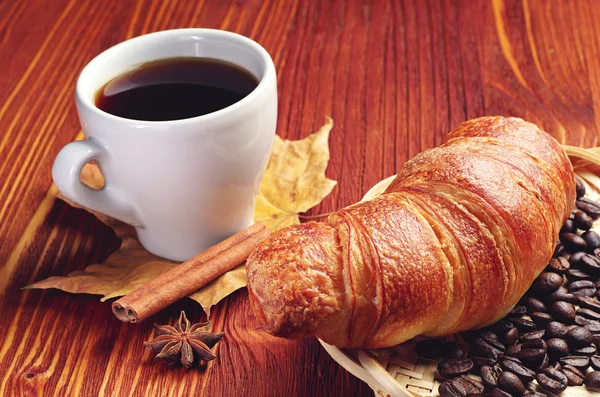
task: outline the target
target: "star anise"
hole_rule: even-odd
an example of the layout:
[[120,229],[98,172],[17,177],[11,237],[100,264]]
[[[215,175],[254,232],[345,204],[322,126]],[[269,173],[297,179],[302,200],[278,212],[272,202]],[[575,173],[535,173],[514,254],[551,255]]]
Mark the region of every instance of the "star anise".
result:
[[210,321],[195,324],[191,325],[184,312],[182,310],[179,319],[173,326],[167,325],[160,325],[154,324],[155,329],[158,336],[154,339],[150,341],[144,342],[145,346],[150,347],[159,359],[170,365],[175,365],[179,362],[187,368],[191,368],[196,363],[199,367],[204,368],[208,361],[215,359],[216,355],[210,349],[224,337],[224,333],[213,333],[208,331]]

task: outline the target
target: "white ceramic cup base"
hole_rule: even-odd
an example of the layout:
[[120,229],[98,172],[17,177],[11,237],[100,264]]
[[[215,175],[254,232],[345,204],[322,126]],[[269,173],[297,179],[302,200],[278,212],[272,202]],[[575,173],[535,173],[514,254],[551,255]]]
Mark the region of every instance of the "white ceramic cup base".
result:
[[[267,164],[276,126],[277,112],[276,72],[271,57],[259,44],[245,37],[230,32],[208,29],[179,29],[148,34],[120,43],[97,56],[81,71],[76,88],[77,109],[86,140],[68,144],[58,154],[52,170],[53,179],[60,191],[69,199],[80,205],[118,219],[135,226],[141,242],[149,251],[159,256],[178,261],[184,261],[251,224],[256,196],[261,179]],[[220,59],[239,65],[258,78],[259,84],[250,94],[235,104],[207,115],[181,120],[155,122],[126,119],[103,112],[94,105],[94,97],[98,89],[110,80],[149,61],[173,57],[204,57]],[[105,177],[105,187],[99,191],[91,189],[80,182],[79,177],[82,167],[92,159],[97,162]]]

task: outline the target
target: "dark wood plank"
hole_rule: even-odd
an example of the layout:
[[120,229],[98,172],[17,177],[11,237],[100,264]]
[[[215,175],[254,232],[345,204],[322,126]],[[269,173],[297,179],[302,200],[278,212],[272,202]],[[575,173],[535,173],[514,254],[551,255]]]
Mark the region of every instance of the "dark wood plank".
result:
[[155,361],[141,343],[151,336],[151,322],[171,322],[183,307],[195,321],[204,317],[197,305],[187,301],[177,303],[143,325],[121,325],[112,316],[108,305],[89,295],[74,296],[58,291],[20,291],[21,286],[51,275],[63,274],[104,258],[119,246],[114,234],[88,214],[57,201],[49,172],[56,152],[80,133],[72,93],[79,70],[96,54],[125,39],[153,31],[181,27],[209,27],[235,31],[259,41],[272,55],[277,67],[280,99],[278,133],[289,139],[301,138],[319,127],[327,114],[335,119],[328,176],[340,182],[332,194],[310,213],[329,212],[357,201],[377,181],[395,173],[410,156],[440,143],[446,133],[467,118],[496,114],[520,116],[539,124],[565,144],[597,146],[600,128],[600,23],[600,3],[593,0],[554,2],[539,0],[474,0],[372,1],[228,0],[174,1],[9,0],[0,2],[0,304],[0,395],[164,395],[289,396],[371,395],[371,390],[336,364],[315,340],[287,341],[273,338],[261,331],[250,310],[245,291],[239,291],[213,309],[214,329],[226,331],[227,337],[218,347],[219,356],[205,373],[170,369]]

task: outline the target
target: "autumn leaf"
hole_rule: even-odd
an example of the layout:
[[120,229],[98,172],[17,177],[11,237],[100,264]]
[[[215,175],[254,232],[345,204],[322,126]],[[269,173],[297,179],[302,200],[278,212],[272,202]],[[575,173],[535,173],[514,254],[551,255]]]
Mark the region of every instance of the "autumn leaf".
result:
[[[306,211],[318,203],[332,190],[336,182],[325,178],[324,173],[329,159],[328,138],[333,122],[329,117],[326,123],[320,130],[304,139],[297,141],[289,141],[276,137],[269,164],[263,180],[255,209],[255,219],[269,224],[272,229],[299,222],[297,214]],[[145,250],[139,241],[133,227],[108,216],[90,211],[102,222],[113,229],[122,242],[120,248],[106,259],[104,263],[91,265],[82,270],[74,271],[65,276],[54,276],[25,287],[41,289],[56,288],[72,293],[86,293],[103,295],[101,301],[126,295],[179,264],[154,255]],[[211,307],[236,290],[246,286],[245,265],[243,264],[224,274],[206,286],[192,294],[190,298],[198,302],[209,316]],[[98,189],[104,185],[103,175],[96,164],[90,163],[83,168],[80,178],[88,186]],[[80,207],[59,195],[59,198],[76,207]]]
[[300,222],[298,214],[306,211],[318,204],[332,191],[336,184],[333,180],[326,178],[325,173],[330,157],[328,142],[329,134],[333,126],[333,120],[327,116],[326,123],[318,131],[303,139],[295,141],[285,140],[276,135],[273,149],[266,173],[261,183],[255,210],[255,221],[265,223],[270,229],[275,230]]

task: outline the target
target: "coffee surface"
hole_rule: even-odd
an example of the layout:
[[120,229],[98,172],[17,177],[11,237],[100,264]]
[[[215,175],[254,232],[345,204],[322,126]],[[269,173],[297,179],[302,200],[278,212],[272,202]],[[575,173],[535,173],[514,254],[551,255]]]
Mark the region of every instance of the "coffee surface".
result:
[[258,79],[245,69],[228,62],[211,58],[189,57],[163,59],[146,63],[109,81],[96,92],[95,104],[99,109],[116,116],[130,119],[150,121],[163,121],[183,119],[200,116],[223,109],[241,100],[255,89],[258,84]]

